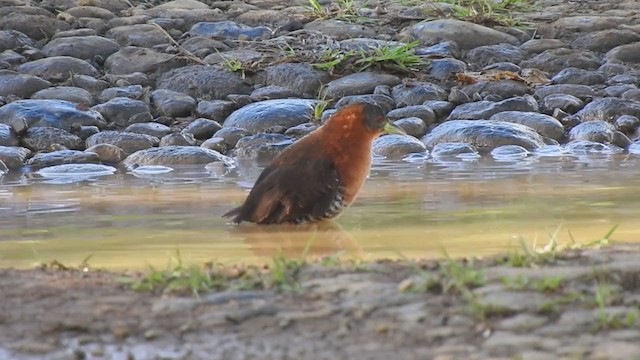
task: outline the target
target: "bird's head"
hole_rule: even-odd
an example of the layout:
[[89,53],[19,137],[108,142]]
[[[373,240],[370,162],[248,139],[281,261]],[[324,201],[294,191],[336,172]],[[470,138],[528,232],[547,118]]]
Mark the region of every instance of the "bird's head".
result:
[[342,107],[335,112],[327,121],[328,126],[337,130],[349,133],[368,134],[375,137],[383,133],[406,134],[403,129],[389,121],[381,107],[377,105],[366,102],[356,102]]

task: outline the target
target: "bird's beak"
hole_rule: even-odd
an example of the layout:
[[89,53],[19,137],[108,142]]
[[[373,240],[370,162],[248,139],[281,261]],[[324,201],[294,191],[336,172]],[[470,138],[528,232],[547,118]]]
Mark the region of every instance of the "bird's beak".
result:
[[406,135],[406,132],[401,128],[390,121],[387,120],[387,121],[383,128],[383,132],[389,134],[397,134]]

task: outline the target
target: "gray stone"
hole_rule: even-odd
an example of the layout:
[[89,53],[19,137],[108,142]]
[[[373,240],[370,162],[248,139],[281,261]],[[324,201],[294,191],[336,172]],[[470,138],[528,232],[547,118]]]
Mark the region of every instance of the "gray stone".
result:
[[556,49],[547,50],[537,55],[530,59],[522,61],[519,65],[523,68],[536,68],[554,75],[560,71],[567,68],[572,67],[589,70],[596,70],[601,64],[601,62],[597,55],[587,50],[581,50],[560,48]]
[[208,22],[200,22],[193,25],[189,31],[190,36],[206,36],[214,38],[229,39],[250,40],[267,39],[271,37],[271,30],[265,26],[252,27],[236,23],[232,21],[224,20],[226,21]]
[[124,46],[134,46],[144,48],[151,48],[156,45],[165,44],[169,44],[170,42],[164,34],[155,26],[151,24],[134,24],[130,25],[119,26],[109,29],[105,35],[115,41],[114,43]]
[[136,96],[140,97],[145,93],[141,93],[138,87],[131,87],[131,85],[139,85],[143,87],[149,87],[154,85],[149,75],[141,72],[133,72],[126,74],[107,74],[103,77],[112,84],[119,86],[126,95],[122,95],[124,96],[131,97]]
[[438,85],[426,82],[414,82],[409,84],[400,84],[392,88],[392,96],[395,101],[397,106],[400,107],[423,104],[425,101],[436,100],[447,100],[448,92]]
[[45,89],[51,86],[50,82],[33,75],[20,74],[10,70],[0,70],[0,96],[16,95],[23,98],[27,98],[38,91]]
[[394,124],[398,126],[404,130],[408,135],[418,138],[422,137],[426,134],[427,130],[427,126],[424,120],[420,118],[416,117],[408,117],[406,118],[402,118],[394,121]]
[[619,133],[613,125],[607,122],[600,120],[592,120],[590,121],[586,121],[574,127],[569,133],[569,139],[573,141],[577,140],[580,141],[589,141],[607,144],[613,144],[620,147],[625,148],[629,146],[631,142],[625,135]]
[[540,104],[541,112],[548,114],[553,114],[557,108],[568,114],[573,114],[583,108],[584,102],[578,98],[572,95],[566,94],[551,94],[543,98]]
[[[109,20],[116,17],[114,12],[99,7],[93,6],[77,6],[66,10],[65,13],[69,14],[77,18],[87,17],[94,18],[99,18],[105,20]],[[58,32],[54,38],[61,36]],[[78,30],[84,30],[83,28]]]
[[302,99],[279,99],[277,100],[269,100],[250,104],[235,111],[224,121],[223,127],[239,127],[245,129],[253,134],[263,131],[276,126],[282,126],[287,128],[301,124],[310,121],[313,116],[313,106],[317,101]]
[[253,159],[259,162],[266,162],[271,160],[283,150],[294,142],[295,138],[279,134],[260,133],[255,135],[247,136],[240,139],[237,143],[233,152],[233,156],[241,158],[246,158]]
[[[5,8],[0,8],[0,30],[15,30],[24,34],[37,41],[52,37],[56,32],[69,30],[70,26],[67,22],[57,19],[50,13],[40,8],[30,7],[22,7],[22,9],[32,8],[40,10],[38,14],[29,14],[18,11],[15,8],[2,6]],[[43,6],[41,3],[39,6]]]
[[391,120],[396,120],[404,118],[412,117],[416,117],[422,119],[427,126],[434,124],[436,119],[435,114],[431,108],[427,106],[423,105],[416,105],[412,106],[407,106],[392,110],[387,113],[387,117]]
[[513,111],[538,112],[538,103],[530,96],[524,96],[522,97],[516,97],[497,102],[488,101],[484,101],[462,104],[453,109],[453,111],[448,115],[448,120],[461,119],[487,119],[500,112],[509,111]]
[[238,62],[242,64],[250,64],[260,60],[265,57],[265,53],[249,49],[239,49],[227,51],[222,53],[218,52],[210,54],[204,58],[205,62],[212,65],[216,65],[224,67],[228,67],[229,62]]
[[42,52],[48,57],[61,56],[68,56],[85,60],[90,60],[97,56],[105,59],[120,49],[120,46],[115,42],[106,38],[98,36],[75,36],[71,37],[62,37],[54,39],[49,42],[42,48]]
[[99,75],[98,70],[86,61],[67,56],[55,56],[24,63],[17,68],[19,72],[37,76],[48,81],[64,81],[69,79],[74,74],[88,75],[95,77]]
[[90,106],[94,104],[94,100],[92,95],[87,91],[81,88],[77,87],[61,86],[46,88],[35,93],[30,97],[33,99],[54,99],[63,100]]
[[614,59],[629,63],[640,63],[640,42],[636,42],[636,43],[618,46],[612,49],[605,55],[605,59],[610,60]]
[[148,135],[125,132],[108,131],[104,131],[89,137],[86,141],[86,147],[89,148],[98,144],[110,144],[120,148],[127,153],[132,154],[139,150],[141,150],[153,147],[159,144],[159,139]]
[[290,136],[301,137],[306,135],[312,132],[318,128],[320,126],[316,123],[304,123],[290,128],[285,131],[284,135]]
[[504,352],[523,351],[527,349],[533,349],[539,347],[543,340],[541,337],[533,335],[522,335],[499,331],[494,333],[484,342],[483,347],[489,351],[496,352]]
[[231,149],[235,147],[238,141],[242,138],[251,134],[248,131],[242,128],[234,127],[223,127],[222,129],[216,132],[213,136],[214,137],[223,139],[227,149]]
[[580,69],[571,67],[562,70],[558,73],[551,79],[554,83],[559,84],[575,84],[590,85],[605,84],[605,78],[604,74],[598,71]]
[[393,75],[375,73],[371,72],[358,72],[329,82],[324,90],[325,95],[332,98],[336,98],[351,95],[372,94],[377,85],[385,85],[394,86],[402,82],[399,78]]
[[606,30],[600,31],[585,34],[578,37],[571,42],[571,46],[575,48],[582,48],[597,52],[606,52],[618,46],[638,42],[640,41],[640,34],[631,30],[615,29],[610,29]]
[[341,40],[353,38],[372,38],[376,36],[376,32],[367,26],[356,24],[351,22],[332,19],[318,19],[308,23],[304,27],[305,29],[319,32],[336,40]]
[[98,80],[93,77],[85,75],[74,75],[70,78],[70,82],[75,86],[83,89],[93,94],[99,93],[105,89],[109,87],[109,83],[103,80]]
[[228,151],[228,147],[223,138],[219,137],[213,137],[209,139],[208,139],[201,144],[200,146],[207,149],[216,151],[224,154]]
[[494,45],[486,45],[477,47],[469,51],[466,56],[467,62],[473,65],[477,68],[482,68],[488,65],[496,63],[509,61],[517,64],[518,63],[523,60],[526,55],[525,51],[516,46],[508,44],[496,44]]
[[197,118],[188,124],[182,131],[184,133],[191,134],[195,139],[202,140],[211,138],[216,132],[222,128],[220,124],[216,121],[203,118]]
[[196,100],[190,96],[170,90],[162,89],[152,91],[151,100],[158,113],[165,116],[176,117],[181,117],[188,116],[196,110]]
[[373,152],[374,154],[388,158],[402,158],[413,153],[426,153],[426,146],[420,141],[413,136],[396,134],[390,134],[388,135],[381,136],[374,140],[373,145]]
[[640,127],[640,120],[638,117],[630,115],[621,115],[615,122],[615,127],[620,131],[624,133],[628,134],[633,132]]
[[195,146],[164,146],[166,147],[152,148],[138,151],[127,157],[124,162],[125,166],[142,165],[180,165],[207,164],[213,162],[222,162],[226,164],[232,164],[233,160],[215,151]]
[[123,97],[116,97],[105,103],[94,106],[92,109],[100,113],[107,121],[112,122],[119,126],[127,126],[131,123],[130,119],[135,116],[142,113],[146,113],[150,114],[150,109],[148,105],[142,101]]
[[75,150],[59,150],[53,152],[37,154],[28,160],[27,164],[34,168],[39,168],[58,165],[67,164],[97,163],[100,161],[97,154],[93,153]]
[[20,47],[27,47],[36,48],[38,47],[37,43],[28,36],[23,33],[19,31],[11,30],[0,30],[0,52],[7,50],[12,50],[16,49]]
[[61,100],[19,100],[0,107],[0,122],[11,126],[16,133],[21,134],[25,132],[29,127],[46,126],[59,128],[69,131],[73,124],[95,126],[103,128],[107,125],[101,114],[93,110],[80,110],[75,103]]
[[159,146],[163,147],[170,146],[196,146],[196,139],[191,134],[187,133],[173,133],[165,136],[161,138]]
[[61,165],[55,165],[41,168],[37,173],[39,175],[48,178],[77,178],[86,179],[98,176],[112,175],[118,170],[110,166],[99,164],[63,164]]
[[543,99],[549,95],[558,94],[566,94],[571,95],[584,101],[585,100],[590,99],[596,96],[595,91],[590,87],[585,85],[573,84],[559,84],[557,85],[548,85],[540,87],[534,92],[534,96],[538,99]]
[[452,58],[444,58],[442,59],[434,59],[430,61],[430,67],[428,71],[429,76],[435,79],[443,81],[448,80],[457,73],[463,72],[467,70],[467,65],[463,61]]
[[12,128],[8,125],[0,123],[0,146],[17,146],[19,142],[19,140]]
[[161,138],[171,132],[171,128],[165,125],[159,123],[153,122],[146,123],[136,123],[129,126],[123,131],[127,132],[147,135],[158,138]]
[[162,75],[158,82],[159,89],[168,89],[177,92],[189,95],[196,98],[213,99],[223,99],[232,94],[251,94],[251,87],[246,83],[237,75],[228,71],[208,67],[200,65],[194,65],[173,70]]
[[[500,290],[496,291],[490,290],[485,293],[483,292],[484,287],[473,290],[478,296],[478,301],[483,305],[501,312],[515,313],[528,311],[533,312],[537,311],[549,298],[543,293],[530,291],[512,291]],[[486,287],[490,287],[493,285],[488,285]]]
[[628,91],[634,91],[639,89],[634,85],[632,84],[617,84],[619,85],[615,85],[609,86],[604,89],[604,93],[609,97],[622,97],[622,95]]
[[90,147],[85,150],[86,152],[95,153],[99,157],[100,162],[108,164],[115,164],[119,163],[125,159],[128,155],[125,151],[118,147],[114,145],[104,143],[102,144],[98,144]]
[[496,95],[504,99],[507,99],[512,97],[523,96],[529,92],[529,87],[524,83],[520,81],[510,80],[501,80],[497,81],[479,81],[470,85],[464,86],[461,90],[471,98],[473,98],[475,93],[485,97],[487,94]]
[[528,126],[543,136],[549,138],[556,140],[560,140],[564,135],[564,126],[557,120],[551,116],[533,112],[511,111],[505,111],[494,115],[488,120],[516,123]]
[[31,155],[31,151],[25,148],[16,146],[0,146],[0,159],[6,166],[10,170],[18,169],[22,167],[27,158]]
[[31,150],[34,152],[50,149],[52,145],[60,145],[68,149],[77,150],[84,150],[84,142],[81,138],[62,129],[51,127],[30,127],[21,137],[20,142],[22,146]]
[[112,74],[128,74],[136,72],[149,73],[164,73],[181,66],[183,62],[179,58],[172,54],[166,54],[157,52],[150,49],[128,46],[116,52],[107,58],[105,64],[105,69]]
[[620,341],[603,341],[602,343],[598,344],[591,355],[591,359],[622,360],[637,358],[640,353],[640,344]]
[[254,90],[250,96],[254,102],[274,99],[292,98],[297,97],[295,93],[288,88],[274,85],[268,85]]
[[496,324],[496,328],[500,330],[510,331],[515,332],[524,332],[533,330],[542,326],[549,321],[546,317],[533,315],[526,313],[521,313],[503,320]]
[[232,101],[216,100],[209,101],[203,100],[198,103],[196,110],[196,115],[216,121],[221,124],[237,107]]
[[543,52],[547,50],[562,48],[567,48],[568,44],[558,39],[534,39],[527,41],[520,46],[522,50],[530,54],[535,54]]
[[447,117],[455,107],[455,104],[447,101],[433,100],[428,100],[423,103],[423,105],[430,107],[434,112],[438,121],[439,121]]
[[311,98],[315,98],[319,92],[323,84],[329,83],[331,79],[326,72],[320,71],[313,68],[310,64],[302,63],[285,63],[267,67],[265,71],[266,78],[264,82],[268,85],[274,85],[288,88],[295,94],[300,97]]
[[396,104],[392,98],[386,95],[378,94],[368,94],[364,95],[351,95],[343,97],[336,103],[335,108],[338,109],[349,104],[357,102],[364,102],[373,104],[377,105],[381,107],[385,113],[390,111],[395,108],[396,108]]
[[418,38],[427,44],[434,44],[444,40],[456,42],[462,51],[486,45],[505,43],[515,45],[519,44],[518,39],[513,36],[481,25],[454,19],[437,19],[439,20],[424,21],[414,25],[404,32],[407,35]]
[[588,104],[578,112],[575,115],[584,121],[591,120],[604,120],[614,122],[619,117],[623,115],[630,115],[640,117],[640,102],[610,97],[596,99]]
[[192,36],[180,42],[181,46],[186,50],[202,58],[208,55],[217,51],[223,52],[230,50],[230,47],[218,40],[212,39],[208,37],[204,36]]
[[129,86],[112,87],[104,89],[100,94],[98,98],[101,103],[107,102],[115,98],[124,97],[133,99],[138,100],[142,98],[145,92],[144,88],[140,85],[127,85]]

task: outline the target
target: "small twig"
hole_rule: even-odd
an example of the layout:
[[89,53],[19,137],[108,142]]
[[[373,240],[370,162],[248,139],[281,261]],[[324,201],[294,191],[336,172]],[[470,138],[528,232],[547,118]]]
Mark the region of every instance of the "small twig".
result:
[[156,23],[151,23],[155,26],[160,30],[178,50],[178,51],[186,57],[197,63],[201,65],[207,66],[211,65],[207,63],[189,51],[184,48],[172,38],[170,34],[163,28],[158,24]]

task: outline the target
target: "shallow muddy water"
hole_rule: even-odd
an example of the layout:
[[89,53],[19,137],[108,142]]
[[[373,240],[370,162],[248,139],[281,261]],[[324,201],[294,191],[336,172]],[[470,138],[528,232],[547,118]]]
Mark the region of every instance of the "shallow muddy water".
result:
[[77,265],[90,255],[91,266],[114,268],[144,268],[146,263],[164,266],[179,248],[183,260],[190,262],[215,260],[224,263],[262,263],[280,251],[293,256],[300,255],[309,243],[309,255],[341,254],[364,259],[387,257],[440,257],[445,249],[451,256],[480,255],[499,252],[518,245],[519,236],[529,243],[545,244],[550,234],[558,230],[558,240],[584,242],[599,239],[614,226],[620,225],[613,235],[613,240],[640,241],[640,175],[640,157],[633,155],[593,156],[585,157],[534,157],[512,161],[448,159],[408,162],[381,160],[375,161],[370,177],[356,203],[335,221],[315,226],[298,227],[282,226],[229,225],[220,215],[243,200],[260,170],[254,163],[240,163],[236,168],[204,167],[181,168],[167,173],[129,173],[121,170],[117,174],[85,177],[45,177],[32,173],[9,173],[0,178],[0,266],[28,267],[40,262],[56,260],[68,265]]

